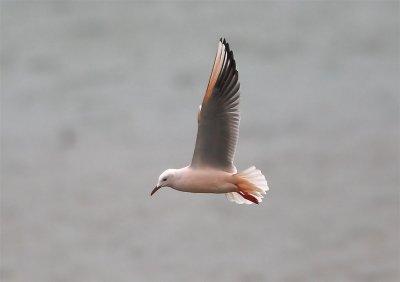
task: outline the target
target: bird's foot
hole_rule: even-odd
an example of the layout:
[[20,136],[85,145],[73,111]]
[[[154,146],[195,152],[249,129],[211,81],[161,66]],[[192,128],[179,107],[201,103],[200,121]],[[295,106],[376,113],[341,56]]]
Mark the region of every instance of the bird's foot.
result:
[[259,202],[257,198],[251,195],[241,191],[237,192],[245,199],[250,201],[256,204],[259,204]]

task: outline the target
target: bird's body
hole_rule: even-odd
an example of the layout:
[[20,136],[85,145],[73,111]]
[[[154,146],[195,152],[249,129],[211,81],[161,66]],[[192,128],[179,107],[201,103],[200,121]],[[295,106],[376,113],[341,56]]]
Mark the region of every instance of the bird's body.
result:
[[224,171],[211,168],[201,169],[196,169],[189,166],[179,169],[173,170],[174,176],[174,181],[170,187],[176,190],[184,192],[203,193],[220,193],[237,192],[237,188],[234,182],[234,178],[232,174]]
[[239,106],[239,87],[238,74],[233,54],[225,40],[220,39],[208,86],[198,113],[198,130],[194,154],[190,165],[180,169],[168,169],[161,174],[157,184],[150,195],[153,195],[159,188],[167,186],[179,191],[197,193],[214,193],[219,194],[224,193],[229,200],[241,204],[259,203],[268,189],[267,181],[261,171],[253,166],[238,173],[233,163],[235,150],[238,138],[240,117]]

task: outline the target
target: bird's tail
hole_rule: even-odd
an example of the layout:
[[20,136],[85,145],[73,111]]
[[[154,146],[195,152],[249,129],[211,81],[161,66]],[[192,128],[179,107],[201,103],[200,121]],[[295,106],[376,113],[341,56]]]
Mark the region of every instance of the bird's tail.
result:
[[240,204],[250,204],[255,203],[257,204],[261,202],[263,197],[269,189],[265,176],[254,166],[253,166],[243,171],[235,174],[234,175],[235,183],[239,190],[239,192],[233,192],[225,194],[228,200]]

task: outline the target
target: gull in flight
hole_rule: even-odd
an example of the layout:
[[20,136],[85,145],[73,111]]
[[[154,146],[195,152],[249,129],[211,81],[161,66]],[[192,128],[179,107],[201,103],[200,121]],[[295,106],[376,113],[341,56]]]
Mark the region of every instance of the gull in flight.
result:
[[166,169],[159,177],[156,187],[152,190],[151,195],[163,187],[170,187],[176,190],[185,192],[225,194],[228,200],[241,204],[261,203],[263,197],[269,189],[264,175],[254,166],[238,173],[233,161],[238,138],[240,117],[239,106],[239,90],[240,86],[234,58],[228,43],[221,38],[218,44],[218,48],[207,88],[198,113],[198,132],[192,161],[190,165],[179,169]]

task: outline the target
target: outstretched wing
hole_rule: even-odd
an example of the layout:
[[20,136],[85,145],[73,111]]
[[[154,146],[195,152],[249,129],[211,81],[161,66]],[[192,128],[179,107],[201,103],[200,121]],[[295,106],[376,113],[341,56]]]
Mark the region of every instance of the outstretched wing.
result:
[[195,168],[202,167],[211,167],[221,169],[230,172],[236,171],[233,162],[238,137],[240,117],[239,106],[239,91],[240,85],[238,79],[238,73],[236,69],[236,64],[228,43],[224,40],[220,39],[218,49],[205,95],[198,114],[198,130],[195,148],[191,166]]

